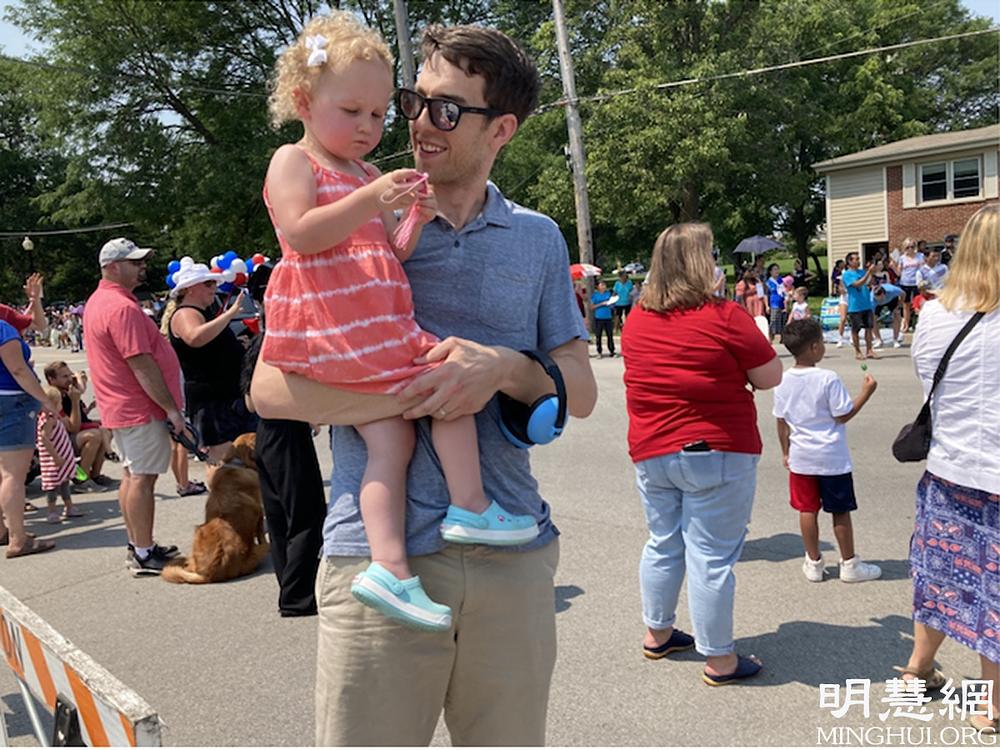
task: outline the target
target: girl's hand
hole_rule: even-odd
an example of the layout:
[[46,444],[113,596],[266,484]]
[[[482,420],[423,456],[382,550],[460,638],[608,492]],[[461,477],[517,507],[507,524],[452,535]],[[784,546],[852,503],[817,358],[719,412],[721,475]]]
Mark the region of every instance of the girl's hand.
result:
[[373,193],[380,210],[393,210],[407,207],[420,197],[421,181],[425,176],[414,169],[401,169],[389,172],[376,179],[367,186]]
[[417,191],[417,205],[419,206],[418,223],[421,226],[433,220],[438,215],[438,206],[434,192],[432,187],[424,185]]

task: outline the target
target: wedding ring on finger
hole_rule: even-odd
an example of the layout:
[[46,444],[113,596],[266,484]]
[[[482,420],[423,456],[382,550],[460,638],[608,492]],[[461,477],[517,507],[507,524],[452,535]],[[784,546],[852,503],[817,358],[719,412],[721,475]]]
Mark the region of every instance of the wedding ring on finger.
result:
[[443,419],[447,416],[448,412],[443,408],[442,408],[437,411],[437,416],[439,419]]

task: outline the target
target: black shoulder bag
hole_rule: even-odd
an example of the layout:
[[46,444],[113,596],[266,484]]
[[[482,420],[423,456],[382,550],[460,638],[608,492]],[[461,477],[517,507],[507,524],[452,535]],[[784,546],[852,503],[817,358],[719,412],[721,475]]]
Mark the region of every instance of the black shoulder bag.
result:
[[966,324],[957,335],[944,354],[934,375],[932,386],[925,402],[916,420],[902,428],[893,443],[892,450],[895,459],[900,462],[915,462],[925,460],[928,456],[932,435],[931,412],[931,399],[946,370],[951,357],[959,345],[986,313],[977,312]]

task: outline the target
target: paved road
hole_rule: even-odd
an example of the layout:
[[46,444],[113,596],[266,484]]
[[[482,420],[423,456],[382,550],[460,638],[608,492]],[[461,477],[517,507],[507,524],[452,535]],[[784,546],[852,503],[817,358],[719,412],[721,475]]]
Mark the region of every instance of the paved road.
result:
[[[552,689],[548,740],[555,745],[809,745],[817,743],[817,728],[867,726],[900,728],[923,723],[891,717],[884,725],[877,717],[884,682],[908,656],[912,630],[906,556],[912,524],[914,488],[922,468],[894,463],[888,448],[899,426],[916,414],[920,398],[907,350],[890,350],[871,369],[881,384],[874,398],[849,429],[860,508],[855,518],[858,553],[884,567],[883,580],[848,587],[835,579],[811,585],[802,578],[796,513],[787,507],[786,474],[780,464],[768,392],[757,397],[764,447],[752,526],[738,574],[736,620],[739,651],[758,654],[768,667],[753,685],[712,690],[701,683],[697,655],[650,663],[639,654],[642,625],[636,570],[646,531],[625,445],[626,423],[621,359],[592,360],[600,387],[599,405],[588,421],[573,421],[561,441],[532,453],[535,470],[563,536],[555,596],[560,650]],[[312,696],[315,623],[308,619],[281,620],[276,613],[276,585],[269,566],[254,576],[228,584],[198,587],[170,585],[156,579],[133,579],[124,571],[124,533],[114,496],[106,493],[79,498],[88,518],[55,528],[29,515],[31,529],[58,542],[57,552],[16,561],[0,560],[0,582],[160,711],[167,745],[307,745],[312,743]],[[203,508],[204,497],[177,498],[170,477],[158,484],[157,537],[186,547]],[[873,680],[872,717],[866,720],[856,711],[839,721],[819,707],[819,684],[868,677]],[[11,673],[0,663],[0,696],[15,744],[33,744]],[[978,659],[949,640],[939,655],[947,675],[957,678],[978,676]],[[863,375],[847,350],[830,349],[828,362],[855,392]],[[838,561],[828,522],[822,529],[828,566]],[[50,348],[36,351],[39,368],[57,356]],[[84,366],[82,356],[60,353],[75,369]],[[330,469],[330,450],[318,439],[322,463]],[[683,598],[677,624],[690,628]],[[929,727],[935,733],[948,724],[936,715]],[[447,745],[447,733],[441,724],[435,742]]]

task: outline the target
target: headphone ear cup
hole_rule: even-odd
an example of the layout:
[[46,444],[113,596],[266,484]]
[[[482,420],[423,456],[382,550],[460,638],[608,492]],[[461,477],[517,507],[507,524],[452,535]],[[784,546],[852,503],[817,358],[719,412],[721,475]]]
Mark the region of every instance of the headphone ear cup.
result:
[[500,427],[504,435],[511,443],[520,448],[529,449],[533,443],[528,434],[528,425],[530,418],[530,408],[525,404],[512,398],[501,392],[498,395],[498,402],[500,413]]
[[556,426],[559,409],[559,398],[553,394],[549,394],[538,399],[531,405],[527,419],[526,432],[528,437],[534,444],[543,445],[548,443],[555,439],[561,432]]

